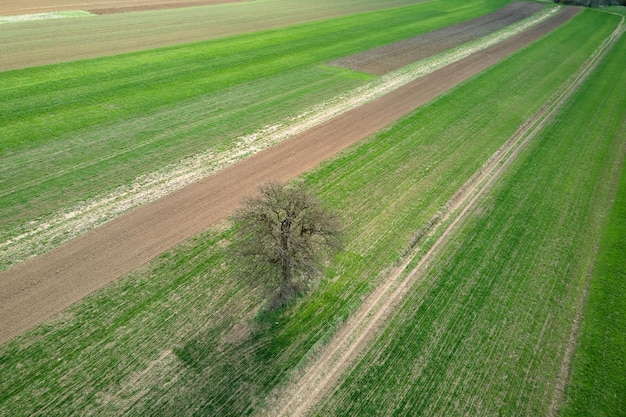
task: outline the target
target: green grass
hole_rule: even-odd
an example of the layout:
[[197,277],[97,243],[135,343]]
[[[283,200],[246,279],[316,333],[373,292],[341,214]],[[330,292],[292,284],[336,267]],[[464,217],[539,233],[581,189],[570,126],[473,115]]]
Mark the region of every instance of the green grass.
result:
[[66,415],[74,413],[105,415],[245,415],[261,409],[265,397],[289,378],[356,308],[384,270],[393,264],[404,250],[413,232],[421,227],[508,136],[551,95],[612,30],[616,20],[587,11],[550,36],[408,116],[305,176],[305,180],[331,207],[345,215],[348,238],[347,250],[331,262],[325,278],[311,295],[274,314],[258,314],[263,298],[261,289],[247,278],[239,276],[236,261],[227,253],[232,231],[209,231],[157,259],[142,270],[121,279],[47,323],[0,348],[0,413],[31,415]]
[[[626,322],[626,251],[624,235],[626,237],[626,172],[622,165],[621,180],[617,185],[614,205],[602,238],[598,255],[591,278],[580,339],[573,363],[571,384],[566,395],[567,403],[561,415],[566,416],[617,416],[626,414]],[[626,77],[623,70],[625,64],[626,48],[626,38],[622,37],[621,41],[613,53],[612,66],[605,69],[616,81],[605,85],[606,90],[613,86],[626,84]],[[622,98],[621,107],[613,115],[613,123],[617,125],[617,136],[626,137],[626,104]],[[598,91],[598,94],[607,94],[608,91]],[[608,122],[600,119],[598,125]],[[592,95],[593,90],[586,93]]]
[[334,19],[281,29],[198,43],[113,57],[0,73],[0,227],[3,239],[9,237],[27,222],[131,182],[135,178],[198,152],[229,147],[237,136],[286,118],[305,108],[365,82],[363,78],[353,77],[346,71],[331,71],[319,65],[329,60],[487,13],[504,4],[506,0],[474,1],[470,5],[458,0],[452,3],[439,1],[407,7]]
[[[523,153],[504,178],[443,251],[386,324],[380,335],[341,383],[318,409],[315,415],[517,415],[547,415],[575,314],[588,275],[593,265],[602,230],[612,230],[614,224],[606,223],[612,188],[621,153],[625,146],[626,98],[615,86],[624,84],[623,62],[625,38],[621,42],[551,124]],[[590,309],[596,309],[589,324],[585,318],[588,335],[584,362],[579,365],[587,377],[580,382],[586,390],[571,392],[575,399],[592,402],[598,407],[582,408],[577,415],[623,415],[624,361],[623,315],[624,309],[623,283],[607,269],[608,277],[597,284],[597,297],[607,297],[611,292],[609,309],[600,308],[602,301],[590,295]],[[609,265],[623,257],[619,250],[599,257],[597,265]],[[615,320],[605,324],[609,311]],[[606,346],[609,350],[604,357],[600,357]],[[617,238],[618,229],[609,233]]]

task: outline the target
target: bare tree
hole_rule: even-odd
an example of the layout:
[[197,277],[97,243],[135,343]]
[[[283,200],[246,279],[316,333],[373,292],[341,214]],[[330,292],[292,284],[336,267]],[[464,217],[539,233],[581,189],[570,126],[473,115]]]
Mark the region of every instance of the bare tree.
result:
[[323,207],[318,199],[308,192],[303,184],[284,185],[276,182],[271,182],[259,187],[260,195],[246,200],[243,207],[234,215],[239,226],[236,243],[237,251],[252,269],[255,275],[262,278],[272,293],[270,308],[275,309],[285,304],[295,295],[302,293],[313,279],[320,275],[322,263],[328,254],[341,248],[341,229],[339,219]]

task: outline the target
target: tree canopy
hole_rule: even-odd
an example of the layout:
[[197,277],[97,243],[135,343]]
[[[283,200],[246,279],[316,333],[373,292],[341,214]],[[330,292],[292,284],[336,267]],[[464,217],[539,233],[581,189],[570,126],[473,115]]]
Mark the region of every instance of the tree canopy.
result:
[[320,275],[323,262],[330,253],[341,248],[341,226],[338,217],[323,206],[319,200],[306,189],[303,183],[287,185],[276,182],[271,182],[259,187],[259,195],[246,200],[243,206],[235,215],[235,220],[239,226],[236,245],[238,253],[243,257],[255,276],[262,279],[272,294],[270,308],[275,309],[283,305],[293,297],[307,289],[312,281]]

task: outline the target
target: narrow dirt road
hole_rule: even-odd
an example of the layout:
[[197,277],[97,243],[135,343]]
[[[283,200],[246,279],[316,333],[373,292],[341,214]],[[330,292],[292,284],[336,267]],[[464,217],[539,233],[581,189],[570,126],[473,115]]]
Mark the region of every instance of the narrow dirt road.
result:
[[112,281],[145,264],[158,255],[225,218],[235,210],[243,197],[253,194],[258,185],[269,180],[285,181],[305,172],[349,146],[384,127],[409,112],[549,32],[571,18],[578,10],[569,8],[529,30],[414,81],[376,100],[346,113],[277,145],[190,186],[137,209],[57,248],[0,274],[0,344],[7,341],[51,317]]

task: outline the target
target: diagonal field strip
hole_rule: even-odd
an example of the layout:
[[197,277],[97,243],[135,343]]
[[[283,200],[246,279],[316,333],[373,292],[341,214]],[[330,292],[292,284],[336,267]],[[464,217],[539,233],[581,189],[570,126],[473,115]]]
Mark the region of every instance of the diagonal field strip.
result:
[[[553,97],[514,134],[467,183],[462,186],[449,202],[445,211],[432,222],[431,235],[442,234],[420,259],[416,267],[403,277],[405,270],[414,259],[415,253],[383,281],[335,336],[315,362],[301,372],[300,380],[283,389],[282,396],[271,405],[271,415],[282,416],[304,416],[335,386],[344,373],[354,365],[355,360],[382,327],[388,317],[410,287],[420,280],[425,269],[437,254],[455,228],[462,222],[480,199],[502,175],[524,146],[533,139],[592,72],[624,31],[624,20],[618,27]],[[561,372],[566,374],[575,341],[576,326],[581,322],[577,314]],[[558,383],[549,416],[556,415],[557,406],[565,385]]]
[[[238,139],[232,148],[223,152],[211,151],[203,152],[149,174],[137,178],[132,184],[119,187],[108,194],[96,197],[80,204],[31,222],[22,230],[16,232],[0,244],[0,269],[5,269],[28,258],[42,253],[138,206],[155,200],[184,187],[251,155],[305,131],[401,87],[416,79],[497,43],[545,20],[557,12],[558,8],[547,8],[543,12],[482,38],[451,50],[434,57],[400,69],[383,77],[376,79],[361,87],[323,103],[297,116],[295,120],[274,125]],[[39,176],[33,182],[45,181],[51,177]],[[3,189],[1,193],[10,193],[12,189]],[[108,153],[101,158],[110,158],[112,153]]]
[[578,13],[578,9],[567,8],[560,13],[528,30],[417,79],[377,99],[355,108],[202,180],[152,203],[143,206],[53,250],[0,274],[0,343],[5,342],[68,307],[94,291],[123,275],[145,264],[153,258],[228,216],[239,204],[242,198],[254,193],[258,184],[271,180],[286,181],[310,169],[354,143],[388,125],[397,119],[546,34]]
[[[590,264],[589,269],[585,275],[585,282],[580,299],[576,306],[576,313],[571,328],[569,337],[564,355],[562,359],[561,366],[555,387],[553,392],[552,399],[548,412],[548,417],[556,417],[562,405],[566,386],[571,369],[572,360],[581,330],[583,319],[583,312],[586,302],[589,290],[593,269],[595,261]],[[626,31],[625,19],[623,15],[619,26],[603,44],[602,49],[598,54],[595,61],[591,64],[594,68],[597,64],[610,48]],[[614,175],[614,189],[617,189],[617,183],[620,175]],[[626,149],[622,150],[620,166],[624,161],[624,153]]]

